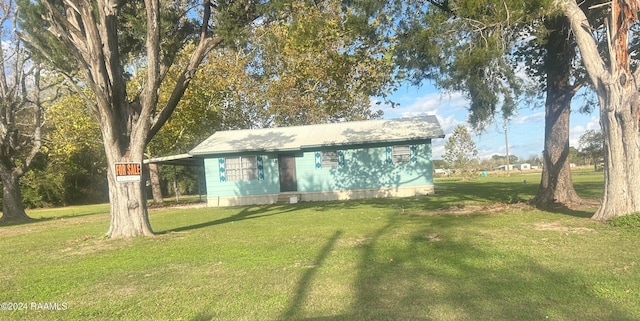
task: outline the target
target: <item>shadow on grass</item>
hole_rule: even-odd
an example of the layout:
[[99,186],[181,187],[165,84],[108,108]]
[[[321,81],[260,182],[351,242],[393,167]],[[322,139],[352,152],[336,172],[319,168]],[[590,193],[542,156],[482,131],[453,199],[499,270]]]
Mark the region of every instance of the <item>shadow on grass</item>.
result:
[[287,213],[299,209],[299,207],[289,205],[285,206],[279,205],[264,205],[266,206],[254,207],[256,206],[239,207],[240,211],[236,214],[226,217],[207,222],[171,229],[164,231],[158,232],[155,234],[163,234],[171,232],[180,232],[203,228],[222,224],[251,219],[262,218]]
[[436,184],[436,195],[444,197],[449,201],[466,202],[483,202],[492,203],[496,202],[505,203],[515,203],[528,201],[534,197],[538,188],[538,184],[525,183],[525,180],[519,181],[511,181],[501,182],[478,180],[463,181],[443,182]]
[[310,289],[311,282],[319,267],[321,267],[323,263],[331,252],[337,241],[342,234],[342,231],[336,231],[330,239],[326,243],[320,251],[313,263],[311,268],[307,269],[298,283],[292,300],[287,310],[283,314],[281,318],[283,320],[291,320],[293,316],[299,313],[304,304],[307,294]]
[[428,211],[435,210],[468,204],[480,204],[503,203],[509,204],[525,202],[533,198],[537,189],[537,185],[525,184],[521,182],[499,182],[489,181],[472,180],[468,181],[449,181],[436,183],[435,188],[437,194],[433,195],[399,198],[381,198],[343,201],[325,202],[317,202],[317,210],[321,211],[339,208],[349,209],[364,205],[380,207],[392,207],[402,210],[424,210]]
[[68,219],[94,215],[99,214],[105,214],[102,212],[100,213],[92,213],[72,215],[71,214],[67,215],[58,216],[50,217],[30,218],[29,220],[9,221],[4,221],[0,220],[0,227],[16,226],[34,224],[51,221],[59,220],[64,219]]
[[601,199],[603,196],[604,182],[581,182],[573,185],[575,190],[581,197],[589,199]]
[[[304,320],[309,321],[334,320],[527,320],[636,320],[630,307],[625,309],[624,304],[612,297],[603,297],[597,293],[598,280],[589,279],[578,270],[552,268],[531,258],[526,251],[497,250],[492,246],[480,245],[471,238],[450,235],[447,228],[459,222],[452,222],[450,217],[438,217],[410,235],[408,243],[393,241],[397,227],[405,222],[396,214],[385,226],[368,235],[366,244],[361,247],[361,255],[353,288],[354,299],[347,312],[337,315],[313,315],[313,305],[305,306],[305,294],[312,292],[311,286],[315,271],[311,270],[303,274],[293,295],[291,303],[283,314],[281,320]],[[316,262],[324,261],[339,234],[335,234],[317,254]],[[465,218],[466,223],[477,218]]]
[[[38,223],[61,219],[76,218],[101,214],[108,214],[110,209],[91,209],[91,206],[84,207],[80,206],[73,206],[71,207],[48,208],[40,209],[32,209],[27,211],[28,220],[9,221],[5,221],[4,217],[0,218],[0,226],[13,226]],[[79,211],[75,211],[74,208],[83,208]]]
[[[234,215],[208,222],[178,228],[158,233],[176,232],[202,228],[242,220],[275,215],[298,210],[329,211],[354,209],[363,206],[372,206],[382,208],[395,208],[403,212],[407,210],[432,211],[468,205],[488,205],[496,203],[507,204],[526,203],[533,199],[538,189],[536,178],[525,176],[506,178],[499,181],[492,179],[473,179],[465,181],[453,180],[436,181],[435,185],[436,195],[399,198],[384,198],[335,201],[308,202],[286,205],[271,205],[239,207],[240,212]],[[573,209],[562,206],[538,208],[544,211],[583,218],[587,218],[593,215],[592,210]],[[590,195],[602,190],[601,182],[584,181],[576,185],[576,189],[584,193],[588,190]]]
[[[579,209],[571,208],[563,204],[554,204],[552,205],[542,205],[536,206],[537,209],[543,211],[556,214],[560,214],[582,218],[591,218],[595,212],[595,210],[587,209]],[[588,206],[583,206],[586,207]]]
[[55,218],[43,218],[37,219],[29,217],[29,219],[13,220],[7,220],[4,217],[0,218],[0,227],[16,226],[42,222],[52,220]]

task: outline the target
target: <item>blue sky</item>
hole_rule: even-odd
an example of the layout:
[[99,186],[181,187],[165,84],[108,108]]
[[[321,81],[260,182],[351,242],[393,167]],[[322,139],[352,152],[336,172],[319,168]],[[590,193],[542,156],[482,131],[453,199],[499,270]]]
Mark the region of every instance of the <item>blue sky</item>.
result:
[[[394,108],[387,106],[375,106],[384,111],[384,118],[394,118],[421,115],[436,115],[446,135],[445,139],[433,139],[433,153],[434,159],[440,159],[444,151],[444,144],[448,136],[458,124],[463,124],[472,129],[466,121],[468,101],[461,93],[441,93],[431,85],[424,85],[420,87],[410,86],[403,86],[392,95],[389,99],[401,105]],[[509,124],[508,129],[509,153],[520,158],[527,158],[532,155],[542,155],[544,140],[544,108],[541,104],[539,108],[532,108],[528,106],[519,108],[516,115]],[[480,158],[490,158],[493,154],[505,155],[505,138],[502,122],[488,126],[485,132],[478,134],[473,132],[472,136],[476,144]],[[578,148],[578,139],[587,129],[600,129],[597,111],[590,114],[581,114],[576,111],[571,114],[570,145]],[[573,106],[577,109],[580,105],[579,99],[574,99]]]

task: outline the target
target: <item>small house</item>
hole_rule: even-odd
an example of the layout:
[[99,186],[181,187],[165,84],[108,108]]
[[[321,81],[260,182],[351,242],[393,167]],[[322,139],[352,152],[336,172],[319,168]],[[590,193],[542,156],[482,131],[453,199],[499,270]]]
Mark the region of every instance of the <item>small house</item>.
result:
[[532,169],[530,164],[528,163],[521,163],[523,164],[518,164],[514,165],[514,169],[523,170],[528,170]]
[[218,131],[188,153],[194,158],[203,158],[208,206],[225,206],[290,202],[422,195],[434,193],[431,142],[432,138],[444,138],[444,133],[435,116],[422,116],[408,118],[372,120],[274,128]]
[[496,168],[496,170],[501,171],[513,170],[514,169],[514,165],[510,164],[511,165],[501,165]]

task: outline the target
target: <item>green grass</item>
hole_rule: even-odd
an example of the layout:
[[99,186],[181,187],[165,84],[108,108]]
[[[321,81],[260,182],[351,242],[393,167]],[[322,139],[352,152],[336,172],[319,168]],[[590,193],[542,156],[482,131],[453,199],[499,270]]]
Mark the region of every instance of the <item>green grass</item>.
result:
[[[539,178],[531,175],[526,186],[521,175],[460,181],[449,179],[436,181],[438,195],[423,197],[208,209],[152,209],[150,216],[152,226],[159,236],[112,241],[103,237],[109,225],[108,205],[30,211],[32,218],[50,218],[29,224],[0,227],[0,241],[3,250],[0,268],[0,302],[65,303],[65,311],[0,311],[0,320],[640,320],[639,230],[598,223],[587,218],[594,208],[560,213],[539,210],[518,202],[534,196]],[[582,195],[601,194],[602,174],[583,173],[575,186]]]

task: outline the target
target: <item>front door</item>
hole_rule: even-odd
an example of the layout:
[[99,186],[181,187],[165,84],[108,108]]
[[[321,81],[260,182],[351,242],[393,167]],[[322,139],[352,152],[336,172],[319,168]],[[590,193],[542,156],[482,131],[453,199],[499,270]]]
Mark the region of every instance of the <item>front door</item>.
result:
[[279,167],[280,185],[280,192],[292,192],[297,191],[297,183],[295,165],[295,159],[294,155],[279,155],[278,158]]

